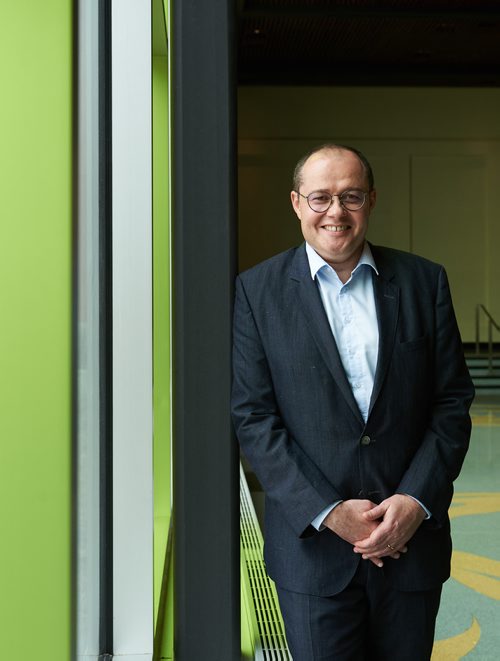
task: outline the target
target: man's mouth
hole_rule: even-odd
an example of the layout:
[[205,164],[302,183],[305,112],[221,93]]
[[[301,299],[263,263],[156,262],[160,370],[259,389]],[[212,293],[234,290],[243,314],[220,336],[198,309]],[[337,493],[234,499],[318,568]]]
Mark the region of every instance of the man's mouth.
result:
[[347,225],[337,225],[339,226],[333,225],[326,225],[328,226],[323,226],[322,228],[330,232],[339,232],[348,230],[351,227]]

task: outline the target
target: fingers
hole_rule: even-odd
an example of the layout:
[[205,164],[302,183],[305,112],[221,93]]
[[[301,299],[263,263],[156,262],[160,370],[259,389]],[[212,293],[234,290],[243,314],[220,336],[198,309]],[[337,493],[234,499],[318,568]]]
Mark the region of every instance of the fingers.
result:
[[367,511],[365,511],[363,515],[366,520],[373,521],[383,518],[383,517],[387,510],[387,506],[383,503],[378,505]]
[[383,567],[383,558],[400,559],[401,555],[407,552],[407,542],[413,535],[420,522],[414,518],[415,501],[404,495],[397,494],[388,498],[378,505],[366,500],[350,500],[344,501],[331,511],[324,522],[327,527],[346,541],[353,545],[353,551],[361,555],[364,560],[369,560],[378,567]]
[[354,545],[354,549],[356,552],[369,554],[373,556],[377,556],[388,555],[398,549],[398,545],[392,542],[392,550],[388,544],[391,544],[390,539],[394,540],[395,532],[383,520],[376,529],[369,536],[362,540],[356,541]]
[[[378,556],[369,554],[363,554],[362,557],[363,560],[367,560],[373,563],[376,567],[381,568],[384,566],[384,562],[382,558]],[[401,551],[397,551],[386,554],[382,557],[387,557],[394,560],[398,560],[402,554],[407,552],[407,547],[404,547]]]
[[371,534],[369,537],[354,543],[353,548],[354,552],[362,554],[363,558],[382,557],[387,556],[392,557],[393,554],[397,554],[406,553],[408,537],[401,530],[392,528],[391,526],[386,526],[383,521]]
[[363,517],[363,513],[375,505],[369,501],[355,500],[348,500],[341,503],[328,514],[323,523],[327,527],[343,539],[354,545],[357,539],[368,539],[378,524],[367,520]]
[[354,552],[360,554],[364,560],[380,559],[384,557],[388,557],[392,559],[398,559],[404,554],[408,551],[408,547],[404,545],[399,548],[392,546],[387,545],[381,550],[377,550],[369,551],[363,550],[356,546],[353,549]]
[[[403,545],[394,552],[401,553],[406,553],[408,549],[409,548],[405,545]],[[395,547],[390,547],[393,548]],[[388,546],[390,546],[389,544]]]
[[369,559],[373,564],[379,568],[382,568],[384,564],[382,560],[379,558],[369,558]]
[[404,495],[397,494],[385,500],[379,505],[373,507],[362,513],[364,519],[373,523],[378,520],[378,525],[372,530],[369,536],[355,542],[353,546],[353,551],[361,555],[364,560],[369,560],[378,567],[383,567],[383,558],[400,559],[402,554],[407,552],[407,542],[412,537],[420,522],[415,516],[415,501]]
[[391,543],[387,542],[386,547],[387,551],[387,555],[391,556],[392,557],[397,554],[398,556],[403,553],[403,554],[407,552],[408,549],[406,545],[399,546],[395,546],[396,542]]
[[[362,558],[364,560],[368,560],[373,563],[373,564],[379,568],[382,568],[384,565],[382,558],[374,556],[363,555]],[[388,557],[395,560],[398,560],[401,556],[400,552],[395,552],[385,557]]]
[[394,540],[390,542],[382,540],[376,543],[370,543],[371,538],[368,540],[363,540],[367,543],[357,542],[353,548],[354,552],[362,555],[364,559],[375,557],[382,557],[386,556],[391,557],[406,553],[408,549],[406,542],[397,542]]
[[366,558],[390,556],[395,552],[402,553],[406,552],[406,544],[413,535],[421,522],[420,506],[408,496],[396,494],[370,510],[375,515],[384,512],[379,524],[369,537],[355,542],[354,551],[361,554]]

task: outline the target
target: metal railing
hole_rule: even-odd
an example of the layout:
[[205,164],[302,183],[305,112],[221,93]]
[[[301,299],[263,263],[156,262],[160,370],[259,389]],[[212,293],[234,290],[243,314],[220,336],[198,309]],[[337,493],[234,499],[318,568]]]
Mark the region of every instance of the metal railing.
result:
[[487,317],[488,323],[488,348],[487,352],[488,364],[488,374],[493,374],[493,360],[494,356],[493,345],[493,328],[500,332],[500,327],[483,304],[476,304],[476,354],[480,355],[480,322],[481,314],[483,314]]
[[263,539],[256,513],[243,469],[240,463],[240,540],[242,571],[241,576],[241,586],[244,602],[247,606],[254,656],[254,661],[292,661],[285,635],[284,626],[274,583],[268,578],[263,558]]

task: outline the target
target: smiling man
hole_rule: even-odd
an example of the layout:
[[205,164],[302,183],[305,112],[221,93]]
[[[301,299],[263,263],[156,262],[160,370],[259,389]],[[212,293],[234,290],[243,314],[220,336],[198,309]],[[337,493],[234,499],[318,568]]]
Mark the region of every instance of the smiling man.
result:
[[420,257],[371,245],[365,240],[370,213],[376,201],[372,169],[365,156],[353,148],[328,143],[305,155],[296,166],[291,200],[306,243],[274,257],[240,275],[237,279],[234,324],[233,418],[240,444],[266,491],[265,557],[269,574],[276,582],[293,661],[384,661],[388,659],[422,661],[430,658],[442,584],[449,576],[451,547],[448,506],[469,443],[470,423],[468,412],[473,396],[444,268]]
[[[336,272],[343,283],[347,281],[358,262],[362,252],[368,225],[369,215],[375,204],[376,194],[369,165],[365,165],[355,152],[331,148],[320,150],[299,163],[295,170],[294,189],[291,193],[292,205],[301,223],[302,232],[305,240]],[[309,191],[305,196],[300,190]],[[333,181],[335,191],[331,191]]]

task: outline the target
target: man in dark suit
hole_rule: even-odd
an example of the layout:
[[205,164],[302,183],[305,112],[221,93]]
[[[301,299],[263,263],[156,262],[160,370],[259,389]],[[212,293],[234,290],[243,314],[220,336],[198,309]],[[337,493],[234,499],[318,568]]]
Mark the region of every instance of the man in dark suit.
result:
[[243,273],[237,278],[234,325],[234,356],[233,417],[240,444],[266,492],[265,555],[268,572],[276,583],[293,661],[403,661],[424,661],[430,657],[442,584],[450,575],[451,541],[448,513],[453,487],[468,448],[473,388],[466,368],[445,271],[441,266],[407,253],[374,246],[365,241],[370,212],[376,201],[372,170],[364,155],[349,147],[328,144],[306,155],[297,165],[291,199],[306,242]]

